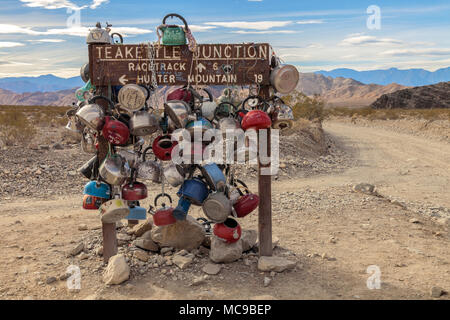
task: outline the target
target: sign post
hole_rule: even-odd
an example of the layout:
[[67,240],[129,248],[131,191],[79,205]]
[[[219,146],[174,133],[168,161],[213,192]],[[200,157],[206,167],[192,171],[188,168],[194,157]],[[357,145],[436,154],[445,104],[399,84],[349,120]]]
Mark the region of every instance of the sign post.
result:
[[[269,98],[270,80],[270,66],[271,54],[270,45],[266,43],[247,43],[245,44],[212,44],[198,45],[194,53],[189,50],[187,45],[179,46],[156,46],[153,62],[155,67],[156,77],[159,86],[176,86],[190,84],[195,85],[218,86],[247,85],[258,85],[261,89],[260,93],[263,98]],[[90,80],[105,96],[109,86],[121,86],[129,84],[152,85],[152,75],[148,44],[117,44],[113,45],[89,45]],[[266,166],[259,163],[258,185],[261,201],[259,207],[259,246],[261,256],[272,256],[271,175],[261,175],[261,169]],[[103,224],[104,262],[108,262],[110,257],[117,253],[117,244],[115,224],[109,225]],[[107,143],[105,139],[100,139],[100,163],[106,157]],[[268,139],[270,153],[270,129]]]

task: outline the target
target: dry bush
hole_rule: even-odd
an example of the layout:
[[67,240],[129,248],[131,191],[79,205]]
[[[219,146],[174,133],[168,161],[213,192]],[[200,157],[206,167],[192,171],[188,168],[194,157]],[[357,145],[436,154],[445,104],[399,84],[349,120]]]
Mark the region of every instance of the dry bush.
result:
[[25,145],[29,143],[34,136],[36,132],[35,128],[32,124],[27,118],[24,113],[20,112],[0,112],[0,140],[8,146],[17,145]]
[[450,109],[380,109],[373,109],[369,107],[356,109],[340,107],[338,108],[331,108],[326,110],[326,116],[328,117],[332,116],[345,117],[361,117],[370,120],[392,120],[410,118],[419,119],[423,119],[431,121],[440,120],[450,120]]
[[295,119],[300,119],[300,118],[309,120],[322,122],[325,117],[325,104],[323,100],[319,96],[309,97],[302,93],[297,91],[291,95],[283,97],[284,102],[288,105],[292,107],[294,113]]

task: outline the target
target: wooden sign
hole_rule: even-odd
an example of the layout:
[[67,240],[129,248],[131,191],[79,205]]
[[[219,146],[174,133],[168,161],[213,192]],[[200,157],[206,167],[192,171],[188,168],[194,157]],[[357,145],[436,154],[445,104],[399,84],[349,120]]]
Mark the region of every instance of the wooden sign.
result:
[[[158,85],[184,85],[188,83],[202,85],[247,85],[252,84],[269,85],[271,52],[269,44],[207,44],[198,46],[195,57],[187,45],[181,46],[161,46],[155,51],[154,64],[156,72],[156,78]],[[96,86],[118,86],[128,84],[151,84],[151,67],[148,51],[148,45],[144,44],[134,45],[117,44],[119,45],[89,45],[90,68],[92,84]]]

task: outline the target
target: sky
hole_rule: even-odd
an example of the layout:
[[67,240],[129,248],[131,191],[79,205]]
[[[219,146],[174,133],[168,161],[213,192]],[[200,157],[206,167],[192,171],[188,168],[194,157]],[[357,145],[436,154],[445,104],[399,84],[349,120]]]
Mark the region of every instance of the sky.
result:
[[295,65],[302,72],[348,68],[359,70],[423,68],[432,71],[450,66],[450,1],[400,0],[394,1],[366,0],[323,0],[319,1],[281,0],[159,0],[0,0],[0,77],[33,76],[52,74],[66,78],[79,75],[79,68],[88,61],[86,39],[88,31],[99,21],[104,25],[107,21],[113,25],[113,31],[125,35],[125,43],[139,43],[157,40],[155,30],[166,14],[175,12],[185,17],[198,43],[222,43],[267,42],[272,45],[277,55],[285,62]]

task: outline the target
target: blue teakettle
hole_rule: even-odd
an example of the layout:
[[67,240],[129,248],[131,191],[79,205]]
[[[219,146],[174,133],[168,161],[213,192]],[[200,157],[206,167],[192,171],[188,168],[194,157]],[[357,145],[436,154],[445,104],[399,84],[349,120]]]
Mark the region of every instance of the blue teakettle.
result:
[[174,209],[173,214],[173,215],[177,221],[178,220],[181,221],[186,220],[189,210],[191,206],[191,202],[187,199],[183,197],[181,197],[178,203],[178,206]]
[[222,171],[218,166],[218,165],[214,163],[212,163],[201,166],[200,169],[210,188],[215,191],[218,190],[222,190],[225,188],[226,182],[226,178]]
[[110,199],[111,197],[111,191],[109,185],[105,183],[96,181],[89,181],[91,182],[87,183],[84,189],[84,194],[87,195],[85,194],[92,196],[105,199]]
[[209,191],[207,186],[201,179],[197,178],[193,178],[185,181],[179,190],[177,194],[179,197],[183,197],[190,201],[194,205],[201,206],[208,196]]
[[139,206],[135,206],[133,205],[131,206],[130,207],[130,214],[124,219],[131,220],[146,220],[147,218],[147,211],[146,209]]

